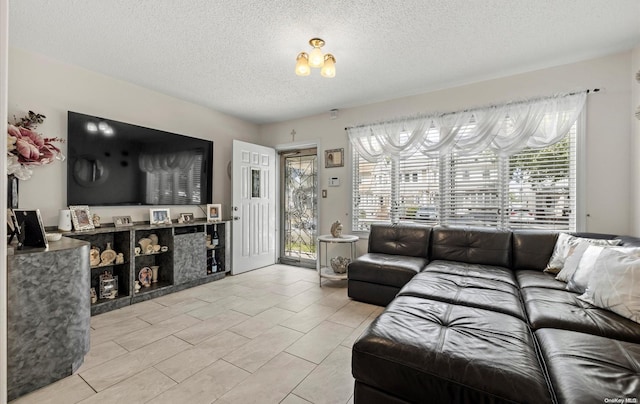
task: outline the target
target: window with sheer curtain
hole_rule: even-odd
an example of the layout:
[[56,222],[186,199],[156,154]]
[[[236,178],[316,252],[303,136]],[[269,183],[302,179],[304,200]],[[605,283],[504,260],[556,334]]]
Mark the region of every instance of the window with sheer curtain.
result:
[[401,160],[384,159],[373,164],[354,151],[353,158],[353,231],[368,231],[372,222],[412,222],[430,224],[486,226],[500,228],[532,228],[576,231],[576,134],[577,125],[573,125],[570,131],[560,142],[542,149],[528,148],[510,157],[502,157],[489,150],[471,155],[452,153],[442,156],[430,156],[419,153]]
[[576,169],[578,117],[583,108],[587,93],[579,93],[450,114],[429,116],[362,126],[348,129],[353,151],[353,231],[367,231],[372,222],[415,222],[432,224],[486,226],[502,229],[517,228],[532,228],[576,231]]

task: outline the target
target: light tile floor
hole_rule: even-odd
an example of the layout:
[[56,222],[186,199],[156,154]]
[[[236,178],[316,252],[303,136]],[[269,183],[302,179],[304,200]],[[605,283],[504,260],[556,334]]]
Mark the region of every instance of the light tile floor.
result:
[[85,358],[85,362],[76,374],[15,400],[11,404],[76,403],[189,403],[352,403],[354,381],[351,375],[351,346],[367,325],[381,313],[382,308],[350,300],[346,292],[346,281],[323,281],[323,288],[319,287],[317,274],[314,270],[282,265],[274,265],[130,306],[93,317],[91,323],[91,350]]

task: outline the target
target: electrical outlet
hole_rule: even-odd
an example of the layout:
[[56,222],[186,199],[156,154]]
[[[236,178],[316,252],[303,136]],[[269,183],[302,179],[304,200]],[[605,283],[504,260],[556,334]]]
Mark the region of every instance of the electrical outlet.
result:
[[328,190],[324,189],[322,191],[322,198],[327,198],[327,191]]

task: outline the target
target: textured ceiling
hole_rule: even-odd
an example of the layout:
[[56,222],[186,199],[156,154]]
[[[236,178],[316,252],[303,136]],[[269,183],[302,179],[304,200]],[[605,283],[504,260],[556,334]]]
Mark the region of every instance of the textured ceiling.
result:
[[[457,85],[591,58],[630,48],[640,43],[640,0],[324,0],[312,2],[305,0],[10,0],[10,45],[95,71],[208,107],[256,123],[277,122],[324,112],[334,108],[351,107]],[[334,79],[321,78],[316,68],[308,78],[294,75],[295,56],[301,51],[309,51],[308,40],[315,35],[327,41],[323,51],[335,54],[337,75]]]

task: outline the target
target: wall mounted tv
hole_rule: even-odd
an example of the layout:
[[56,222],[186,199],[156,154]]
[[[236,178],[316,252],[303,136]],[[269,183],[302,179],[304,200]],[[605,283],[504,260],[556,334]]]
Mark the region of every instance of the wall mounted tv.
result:
[[209,141],[69,111],[68,118],[67,204],[100,206],[115,205],[197,205],[212,203],[212,176],[213,142]]

